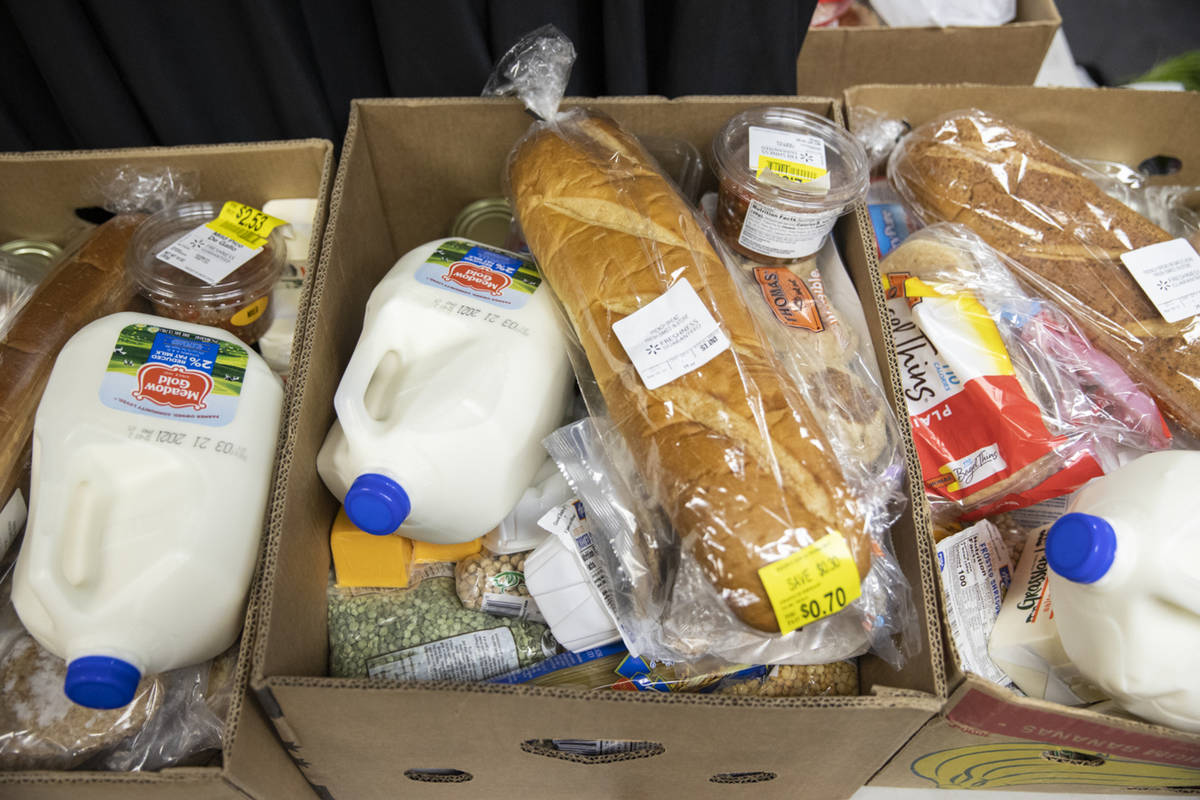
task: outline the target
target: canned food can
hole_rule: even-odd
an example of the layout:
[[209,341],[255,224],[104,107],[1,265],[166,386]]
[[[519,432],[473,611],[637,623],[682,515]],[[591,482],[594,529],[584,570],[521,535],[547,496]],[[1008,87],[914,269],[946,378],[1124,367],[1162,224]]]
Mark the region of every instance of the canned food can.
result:
[[0,245],[0,252],[4,252],[12,255],[19,256],[34,262],[40,267],[46,267],[56,261],[62,252],[62,248],[58,245],[51,242],[26,239],[16,239]]
[[462,209],[453,221],[450,231],[450,236],[466,238],[485,244],[504,248],[510,246],[510,234],[512,227],[512,211],[507,199],[500,197],[482,199],[474,202]]

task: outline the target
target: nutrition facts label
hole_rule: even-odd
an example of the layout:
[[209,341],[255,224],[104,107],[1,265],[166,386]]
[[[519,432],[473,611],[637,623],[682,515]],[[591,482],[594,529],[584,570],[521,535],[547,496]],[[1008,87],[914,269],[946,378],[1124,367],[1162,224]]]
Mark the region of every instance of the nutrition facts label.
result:
[[835,213],[798,213],[781,210],[753,199],[749,205],[738,241],[740,245],[752,251],[776,258],[799,258],[810,255],[818,250],[839,216]]

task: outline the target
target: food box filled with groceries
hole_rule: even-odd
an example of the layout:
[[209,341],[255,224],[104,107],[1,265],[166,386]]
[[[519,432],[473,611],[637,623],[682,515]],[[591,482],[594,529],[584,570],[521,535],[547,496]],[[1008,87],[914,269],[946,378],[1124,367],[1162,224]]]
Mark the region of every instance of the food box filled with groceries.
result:
[[334,797],[434,796],[453,780],[471,791],[513,781],[535,795],[620,796],[633,790],[718,797],[742,782],[769,796],[849,796],[938,709],[945,691],[930,545],[914,533],[906,488],[910,473],[871,342],[880,325],[867,274],[854,285],[834,240],[864,247],[854,210],[869,186],[865,150],[846,133],[836,101],[790,97],[624,98],[562,101],[571,45],[554,35],[536,35],[519,44],[499,66],[487,92],[519,97],[356,101],[334,188],[329,228],[312,287],[268,538],[262,613],[252,680],[262,704],[313,784]]
[[73,796],[136,797],[242,797],[275,787],[294,794],[308,792],[303,778],[279,745],[270,724],[246,692],[254,606],[250,600],[266,513],[301,282],[318,248],[332,168],[332,143],[311,140],[224,146],[51,153],[0,156],[0,338],[0,462],[2,559],[0,594],[0,796],[21,798]]
[[943,86],[865,86],[846,93],[849,126],[870,152],[875,174],[867,200],[892,340],[886,343],[897,413],[908,418],[925,491],[921,524],[935,538],[953,693],[945,707],[873,782],[891,786],[1112,792],[1200,786],[1200,613],[1193,486],[1200,475],[1198,361],[1194,331],[1200,288],[1200,152],[1185,123],[1200,115],[1200,99],[1193,93]]

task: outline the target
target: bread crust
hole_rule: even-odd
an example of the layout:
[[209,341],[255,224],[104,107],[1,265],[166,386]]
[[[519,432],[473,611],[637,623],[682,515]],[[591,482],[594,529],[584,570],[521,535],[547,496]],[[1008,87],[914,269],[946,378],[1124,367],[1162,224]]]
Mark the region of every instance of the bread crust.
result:
[[[817,418],[786,382],[784,370],[763,343],[738,288],[692,212],[634,139],[606,117],[590,112],[576,112],[553,127],[538,127],[517,146],[509,162],[509,179],[519,222],[533,253],[579,337],[611,417],[633,455],[649,493],[663,507],[676,530],[731,610],[746,624],[769,633],[780,630],[757,571],[836,530],[846,537],[861,577],[870,569],[872,541]],[[655,390],[647,390],[613,331],[613,324],[652,301],[678,280],[687,280],[732,341],[730,348],[699,368]]]
[[1171,235],[1104,192],[1083,174],[1079,166],[1030,132],[974,109],[952,113],[915,129],[894,152],[888,176],[926,223],[949,221],[966,225],[993,247],[1026,268],[1017,274],[1032,292],[1053,300],[1084,330],[1098,349],[1117,360],[1147,387],[1163,414],[1194,436],[1200,436],[1200,317],[1167,324],[1120,259],[1122,253],[1171,239]]
[[125,271],[126,251],[134,231],[145,215],[121,215],[106,222],[73,254],[65,258],[39,285],[26,305],[21,309],[0,346],[0,503],[4,503],[17,484],[33,428],[35,412],[57,355],[66,341],[85,325],[103,316],[124,310],[136,296],[136,290]]

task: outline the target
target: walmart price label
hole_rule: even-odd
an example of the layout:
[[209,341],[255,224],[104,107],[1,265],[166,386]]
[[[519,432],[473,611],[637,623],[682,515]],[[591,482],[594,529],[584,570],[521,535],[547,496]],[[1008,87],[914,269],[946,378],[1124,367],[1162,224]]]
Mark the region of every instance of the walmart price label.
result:
[[659,297],[613,325],[613,330],[647,388],[653,390],[699,368],[729,348],[731,342],[687,279],[681,279]]

